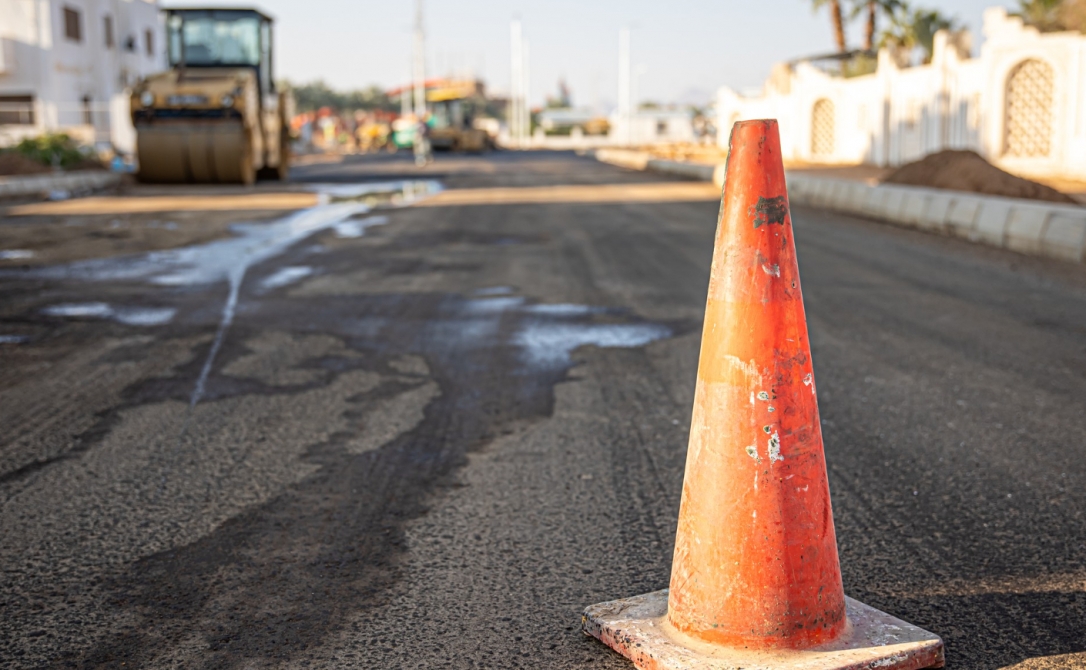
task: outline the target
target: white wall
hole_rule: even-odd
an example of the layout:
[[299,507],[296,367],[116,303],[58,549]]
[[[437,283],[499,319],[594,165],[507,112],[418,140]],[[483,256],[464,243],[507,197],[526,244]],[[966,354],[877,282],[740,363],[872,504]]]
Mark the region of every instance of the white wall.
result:
[[641,110],[628,116],[617,112],[610,118],[611,126],[609,134],[613,144],[639,145],[680,142],[693,142],[695,137],[692,114],[686,111],[662,110]]
[[[0,125],[0,145],[9,143],[25,135],[64,129],[87,141],[107,143],[113,139],[114,129],[129,122],[124,119],[114,119],[129,86],[142,77],[165,68],[165,37],[157,0],[0,0],[0,45],[3,51],[3,65],[0,69],[0,95],[30,95],[34,96],[35,126]],[[82,39],[77,42],[65,37],[64,14],[65,6],[80,12]],[[104,20],[107,15],[113,17],[113,47],[106,46]],[[153,53],[148,55],[145,33],[149,28],[153,33]],[[84,103],[84,96],[90,99],[89,105]]]
[[[718,92],[719,143],[725,147],[731,127],[735,120],[770,117],[779,119],[785,160],[810,163],[900,165],[945,148],[973,149],[1004,169],[1022,174],[1086,178],[1086,36],[1076,33],[1039,33],[997,6],[985,11],[984,28],[985,42],[978,57],[970,59],[968,34],[937,33],[931,64],[902,68],[888,50],[880,51],[876,73],[847,79],[825,73],[807,63],[776,67],[761,96],[746,98],[725,87]],[[1032,58],[1052,67],[1051,137],[1048,155],[1025,157],[1009,155],[1006,142],[1008,81],[1015,68]],[[833,150],[819,154],[813,151],[815,105],[819,100],[827,100],[833,105]]]

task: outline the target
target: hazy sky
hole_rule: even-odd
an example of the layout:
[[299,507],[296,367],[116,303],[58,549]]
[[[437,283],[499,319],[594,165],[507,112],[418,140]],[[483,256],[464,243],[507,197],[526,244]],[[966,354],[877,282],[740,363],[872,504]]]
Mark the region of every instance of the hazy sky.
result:
[[[531,102],[537,103],[556,91],[558,78],[566,78],[576,105],[611,104],[617,98],[618,34],[623,25],[631,26],[632,63],[645,68],[637,86],[637,99],[667,102],[706,99],[722,84],[742,89],[760,86],[774,62],[833,50],[830,22],[825,11],[813,14],[808,0],[456,0],[424,0],[428,77],[467,68],[481,75],[493,90],[509,90],[510,20],[519,16],[530,44]],[[252,0],[277,18],[277,75],[299,83],[320,78],[337,88],[356,88],[374,84],[390,88],[408,79],[414,0]],[[956,17],[973,30],[975,50],[979,46],[982,11],[990,5],[1016,6],[1014,0],[913,0],[917,6],[933,6]],[[861,20],[850,26],[850,46],[860,47]],[[199,5],[236,5],[236,0],[206,0]],[[167,1],[166,6],[183,4]]]

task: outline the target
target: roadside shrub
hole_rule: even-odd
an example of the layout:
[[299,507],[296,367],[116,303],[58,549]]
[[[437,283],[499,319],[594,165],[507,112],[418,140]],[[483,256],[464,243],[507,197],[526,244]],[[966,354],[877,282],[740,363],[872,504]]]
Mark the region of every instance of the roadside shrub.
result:
[[62,133],[46,134],[22,140],[14,147],[14,151],[33,161],[49,166],[67,169],[85,164],[88,160],[88,156],[81,151],[71,137]]

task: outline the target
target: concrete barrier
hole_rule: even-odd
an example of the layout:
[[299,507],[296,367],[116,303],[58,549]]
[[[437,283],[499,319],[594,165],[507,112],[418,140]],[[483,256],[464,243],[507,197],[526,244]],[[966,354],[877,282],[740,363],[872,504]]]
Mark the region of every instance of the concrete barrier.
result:
[[878,219],[910,227],[947,234],[1024,253],[1082,262],[1086,262],[1086,207],[936,189],[894,185],[870,186],[860,182],[790,173],[789,180],[790,203],[819,207]]
[[68,173],[52,173],[20,176],[0,177],[0,198],[8,198],[34,196],[61,191],[72,193],[87,192],[113,186],[120,182],[122,175],[104,170],[87,170]]

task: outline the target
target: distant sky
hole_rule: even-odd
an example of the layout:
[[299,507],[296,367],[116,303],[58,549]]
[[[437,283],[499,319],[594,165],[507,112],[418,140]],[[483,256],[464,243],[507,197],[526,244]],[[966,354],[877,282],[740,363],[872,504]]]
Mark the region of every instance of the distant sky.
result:
[[[618,37],[621,26],[631,26],[632,64],[645,67],[636,88],[638,100],[693,102],[710,97],[721,84],[741,90],[760,86],[775,62],[833,50],[830,22],[825,10],[813,13],[808,0],[462,0],[424,0],[428,77],[470,68],[485,79],[493,91],[509,90],[510,19],[519,17],[530,46],[531,102],[537,104],[556,92],[559,78],[566,79],[576,104],[610,106],[617,97]],[[320,78],[342,90],[374,84],[392,88],[408,79],[414,9],[414,0],[250,0],[277,18],[277,75],[300,83]],[[981,14],[988,5],[1016,6],[1012,0],[913,0],[918,7],[936,7],[966,24],[974,32],[974,51],[981,45]],[[165,6],[202,5],[237,5],[237,0],[198,0],[188,3],[165,1]],[[850,28],[850,46],[860,47],[862,24],[858,19]]]

